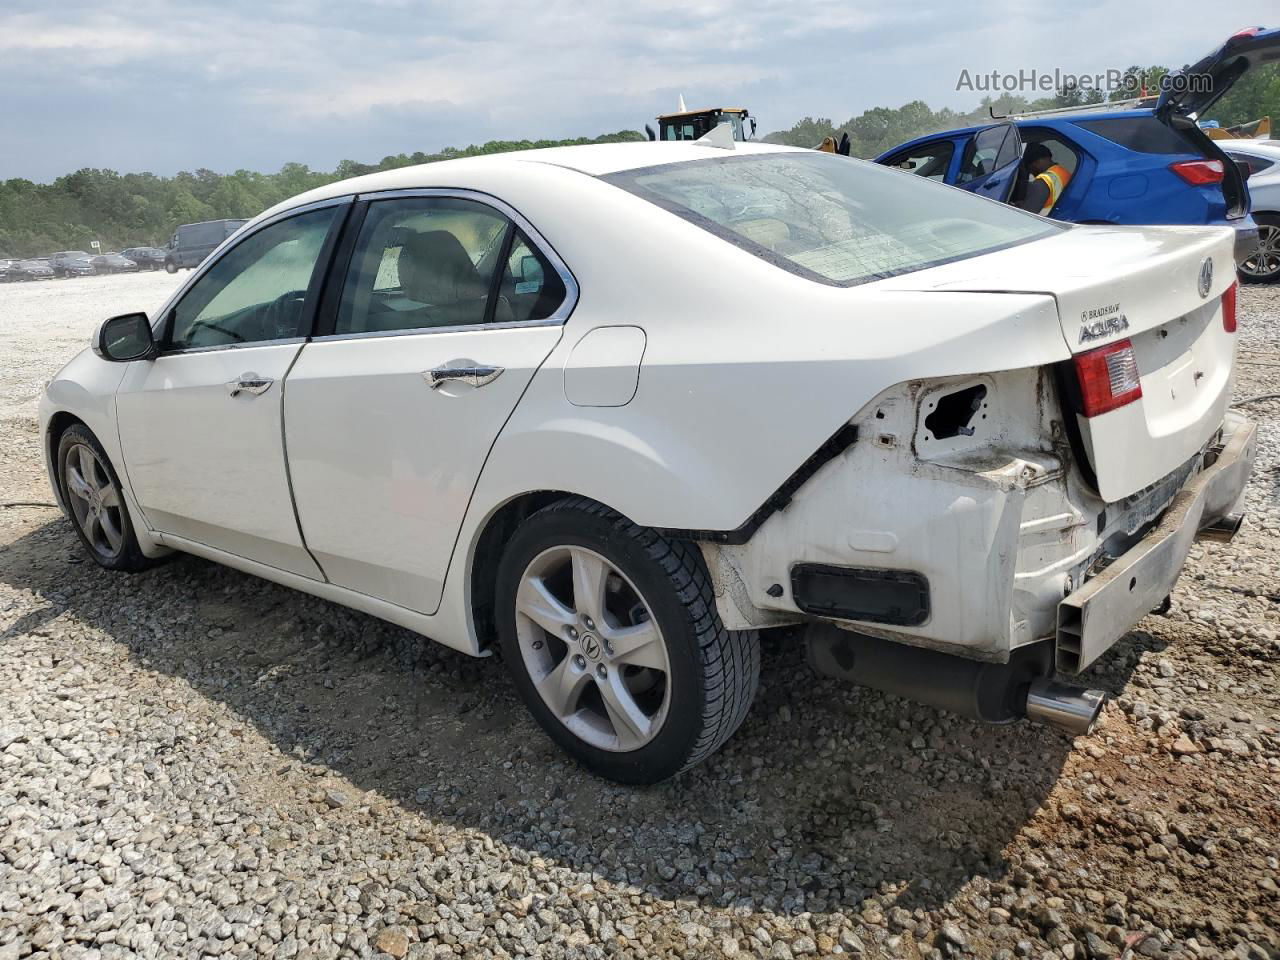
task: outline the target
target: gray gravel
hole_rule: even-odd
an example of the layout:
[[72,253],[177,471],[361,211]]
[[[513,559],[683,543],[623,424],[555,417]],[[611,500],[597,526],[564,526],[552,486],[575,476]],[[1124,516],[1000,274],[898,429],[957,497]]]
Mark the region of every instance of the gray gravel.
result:
[[[1249,406],[1262,425],[1261,459],[1248,495],[1251,521],[1232,545],[1199,545],[1167,617],[1150,617],[1089,675],[1115,695],[1095,735],[1074,740],[1035,726],[991,729],[905,701],[812,676],[783,641],[767,645],[761,695],[740,734],[708,764],[656,789],[623,788],[591,778],[564,760],[532,724],[495,661],[472,661],[384,623],[189,557],[135,577],[108,575],[83,558],[67,522],[48,507],[0,507],[0,958],[253,957],[1052,957],[1207,957],[1280,957],[1280,578],[1274,545],[1280,533],[1280,401]],[[35,436],[34,401],[40,386],[108,314],[156,304],[178,279],[161,274],[0,287],[0,477],[5,501],[49,501]],[[1280,289],[1244,290],[1239,396],[1280,391]]]

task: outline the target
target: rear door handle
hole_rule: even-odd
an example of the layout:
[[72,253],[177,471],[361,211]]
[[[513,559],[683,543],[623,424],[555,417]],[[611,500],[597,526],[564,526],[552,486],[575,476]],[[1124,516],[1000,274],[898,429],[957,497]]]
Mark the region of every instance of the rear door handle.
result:
[[447,383],[460,382],[478,388],[492,382],[498,378],[505,368],[498,366],[484,365],[468,359],[461,359],[449,362],[425,372],[423,375],[432,389],[438,389]]
[[254,373],[244,373],[240,378],[227,382],[226,386],[231,397],[235,397],[241,393],[245,392],[255,395],[260,395],[266,392],[274,383],[273,379],[261,377]]

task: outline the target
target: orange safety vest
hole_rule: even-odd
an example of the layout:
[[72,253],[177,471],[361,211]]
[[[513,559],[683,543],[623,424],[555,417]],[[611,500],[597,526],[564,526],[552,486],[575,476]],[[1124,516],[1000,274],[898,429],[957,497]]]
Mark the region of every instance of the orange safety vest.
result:
[[1056,203],[1071,178],[1071,173],[1059,164],[1055,164],[1046,171],[1038,175],[1035,179],[1044,181],[1048,187],[1049,195],[1046,204],[1039,213],[1046,216]]

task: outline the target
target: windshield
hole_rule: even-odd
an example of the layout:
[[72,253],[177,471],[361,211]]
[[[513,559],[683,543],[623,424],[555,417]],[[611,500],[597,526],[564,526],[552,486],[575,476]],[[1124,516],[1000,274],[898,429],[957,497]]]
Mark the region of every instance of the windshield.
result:
[[817,152],[768,154],[705,159],[620,172],[603,178],[668,210],[771,263],[818,282],[848,286],[976,256],[1050,235],[1066,227],[973,194],[876,165],[831,154]]

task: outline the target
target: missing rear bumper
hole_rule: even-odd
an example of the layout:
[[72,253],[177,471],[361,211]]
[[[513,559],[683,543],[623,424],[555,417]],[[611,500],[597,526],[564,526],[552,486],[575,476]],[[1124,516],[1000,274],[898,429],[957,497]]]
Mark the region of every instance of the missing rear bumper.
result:
[[1076,673],[1088,666],[1149,612],[1158,607],[1173,589],[1195,538],[1231,539],[1243,517],[1230,515],[1248,479],[1256,451],[1256,425],[1238,417],[1214,462],[1184,484],[1154,528],[1139,542],[1058,605],[1056,667],[1064,673]]
[[984,662],[847,631],[828,624],[813,624],[806,632],[807,656],[814,669],[822,674],[864,685],[989,723],[1004,724],[1023,718],[1060,728],[1073,735],[1083,735],[1092,729],[1106,700],[1104,692],[1073,687],[1053,680],[1052,649],[1047,640],[1016,649],[1005,663]]

